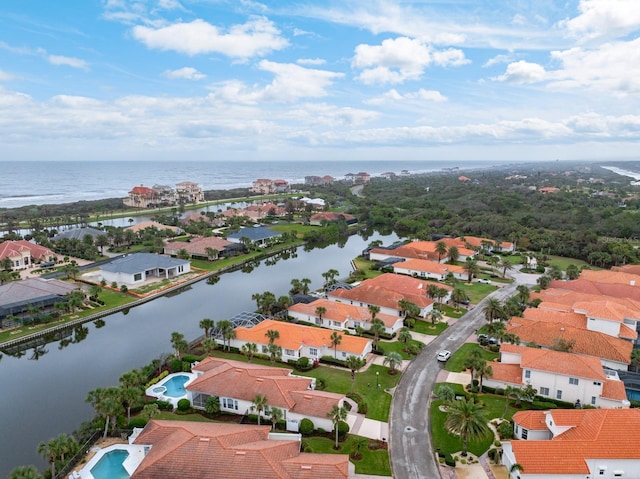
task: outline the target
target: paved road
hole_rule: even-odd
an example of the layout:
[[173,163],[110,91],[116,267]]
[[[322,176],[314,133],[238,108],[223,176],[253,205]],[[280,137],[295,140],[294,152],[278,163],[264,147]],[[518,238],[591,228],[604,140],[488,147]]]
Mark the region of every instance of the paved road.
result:
[[430,397],[438,374],[442,366],[436,359],[437,352],[442,349],[454,351],[460,347],[471,334],[486,322],[481,310],[488,298],[495,298],[502,301],[515,294],[517,284],[535,284],[536,277],[513,272],[514,283],[497,290],[486,298],[433,341],[425,347],[418,357],[413,360],[405,371],[394,394],[390,417],[389,451],[394,479],[435,479],[440,478],[439,468],[434,453],[430,435],[429,414]]

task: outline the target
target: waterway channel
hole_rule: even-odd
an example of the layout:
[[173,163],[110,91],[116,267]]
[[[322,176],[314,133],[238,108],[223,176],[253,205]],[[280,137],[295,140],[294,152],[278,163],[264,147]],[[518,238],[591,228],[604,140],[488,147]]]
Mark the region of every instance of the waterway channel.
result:
[[301,246],[293,257],[276,261],[263,261],[249,273],[238,271],[223,275],[217,284],[210,285],[203,281],[195,284],[180,293],[158,299],[129,310],[127,314],[117,313],[104,318],[105,326],[98,328],[92,323],[85,324],[88,333],[82,340],[68,344],[60,341],[49,343],[38,356],[32,348],[19,358],[5,354],[0,361],[0,430],[3,436],[0,451],[0,477],[6,477],[15,466],[33,464],[42,470],[47,466],[36,450],[39,442],[48,440],[61,433],[70,433],[93,415],[93,410],[85,401],[87,392],[96,388],[116,385],[122,373],[149,363],[160,355],[171,351],[170,336],[173,331],[182,332],[187,339],[193,339],[203,334],[197,323],[206,317],[216,320],[227,319],[243,311],[255,310],[255,303],[251,298],[252,294],[270,291],[278,297],[289,292],[291,278],[311,278],[313,290],[322,286],[322,273],[332,268],[337,269],[344,278],[351,272],[350,260],[357,256],[371,241],[380,239],[387,245],[398,239],[395,235],[383,236],[375,232],[372,236],[353,235],[342,245],[336,244],[307,251]]

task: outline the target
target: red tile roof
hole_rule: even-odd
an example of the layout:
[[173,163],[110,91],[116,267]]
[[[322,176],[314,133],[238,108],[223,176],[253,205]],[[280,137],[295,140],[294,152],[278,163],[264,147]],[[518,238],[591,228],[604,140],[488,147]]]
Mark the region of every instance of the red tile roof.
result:
[[22,254],[28,252],[33,259],[47,259],[55,254],[49,249],[25,240],[20,240],[14,241],[8,240],[0,243],[0,259],[22,256]]
[[545,421],[546,417],[546,413],[544,411],[530,410],[520,411],[516,412],[513,416],[513,422],[518,425],[529,430],[546,430],[548,429]]
[[422,271],[441,275],[445,275],[449,272],[460,274],[467,274],[464,268],[460,266],[443,263],[439,263],[434,261],[419,259],[408,259],[408,260],[391,265],[395,268],[408,269],[418,271]]
[[[365,323],[371,322],[371,314],[368,308],[330,300],[322,298],[307,304],[303,303],[298,303],[289,307],[289,311],[307,315],[312,318],[317,318],[316,309],[321,306],[326,310],[322,317],[328,320],[344,323],[349,319],[360,322]],[[379,313],[375,316],[384,323],[385,327],[392,328],[399,321],[399,316],[389,314]]]
[[308,454],[300,453],[300,442],[296,440],[269,439],[269,426],[260,426],[177,421],[167,421],[151,420],[136,439],[135,444],[152,445],[144,459],[132,475],[130,479],[173,479],[181,477],[190,478],[211,479],[223,477],[231,479],[303,479],[310,478],[310,473],[317,474],[313,477],[348,478],[348,455]]
[[[640,431],[640,409],[579,409],[577,410],[553,410],[548,412],[555,424],[574,427],[550,440],[523,440],[510,442],[517,462],[522,465],[527,475],[531,474],[565,476],[591,473],[586,461],[600,460],[640,460],[640,452],[634,440],[621,440],[621,431],[628,431],[633,438],[633,431]],[[513,418],[518,421],[520,412]]]

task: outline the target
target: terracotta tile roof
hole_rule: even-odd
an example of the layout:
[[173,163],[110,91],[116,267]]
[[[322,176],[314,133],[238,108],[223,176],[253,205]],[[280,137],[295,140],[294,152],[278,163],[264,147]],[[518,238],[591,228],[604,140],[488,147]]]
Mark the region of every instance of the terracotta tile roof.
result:
[[334,405],[338,405],[344,396],[337,394],[309,389],[312,383],[310,378],[290,375],[291,369],[256,365],[230,360],[208,357],[193,368],[194,371],[204,371],[201,375],[186,386],[186,390],[217,396],[252,401],[258,393],[267,397],[269,405],[287,409],[307,415],[324,418]]
[[571,353],[583,354],[626,364],[630,364],[630,360],[633,343],[627,340],[618,338],[607,334],[576,327],[564,322],[540,321],[514,317],[508,322],[506,331],[515,334],[524,342],[528,343],[533,342],[545,348],[551,347],[555,339],[559,338],[575,342]]
[[391,266],[401,268],[427,272],[436,274],[445,275],[449,272],[461,274],[466,274],[465,270],[460,266],[442,263],[438,263],[434,261],[419,259],[409,259],[405,261],[394,264]]
[[30,256],[35,259],[47,259],[55,254],[49,249],[25,240],[20,240],[14,241],[8,240],[0,243],[0,259],[15,257],[20,256],[26,252],[29,252]]
[[145,221],[126,228],[125,229],[131,230],[135,232],[141,231],[147,228],[155,228],[159,230],[170,230],[176,233],[183,231],[178,227],[167,225],[162,224],[154,221]]
[[152,197],[157,195],[158,193],[157,191],[151,188],[142,186],[136,186],[132,188],[132,189],[129,193],[129,195],[133,195],[147,197]]
[[310,221],[316,222],[320,222],[324,220],[328,222],[337,221],[341,219],[348,221],[356,220],[356,217],[353,215],[345,213],[327,212],[321,212],[311,216]]
[[[288,310],[294,312],[302,314],[306,314],[313,318],[317,318],[316,309],[323,306],[327,311],[321,316],[325,319],[344,323],[349,319],[365,323],[371,322],[371,314],[368,308],[330,300],[322,298],[307,304],[303,303],[298,303],[289,307]],[[396,325],[399,319],[399,316],[381,313],[379,313],[375,316],[383,322],[385,326],[390,328]]]
[[492,370],[491,380],[517,385],[522,385],[522,368],[516,364],[508,364],[494,361],[490,363]]
[[294,440],[269,439],[269,426],[238,425],[180,421],[167,421],[151,420],[136,439],[135,444],[152,445],[148,453],[131,477],[135,479],[174,479],[180,477],[210,479],[222,477],[233,479],[253,479],[257,477],[268,479],[307,479],[309,471],[331,471],[331,475],[319,477],[347,478],[348,455],[312,454],[300,454],[300,441]]
[[640,321],[640,311],[629,308],[612,301],[603,300],[601,301],[577,302],[573,304],[573,311],[584,314],[588,317],[591,318],[603,319],[622,323],[626,319],[637,321]]
[[[572,327],[586,329],[587,321],[586,316],[577,313],[551,310],[542,308],[526,308],[523,313],[524,318],[527,319],[544,322],[559,323]],[[515,320],[518,318],[512,318]]]
[[212,223],[212,220],[206,215],[199,213],[195,212],[191,212],[184,216],[181,220],[182,223],[196,222],[194,223],[204,222],[210,224]]
[[549,412],[555,424],[575,426],[551,440],[530,440],[510,441],[517,462],[522,465],[527,474],[536,475],[564,475],[591,474],[587,462],[599,459],[604,460],[640,460],[640,451],[633,440],[621,440],[621,431],[640,431],[640,411],[636,409],[587,409],[583,410],[553,410]]
[[[266,320],[250,328],[240,327],[236,328],[236,339],[243,341],[252,342],[258,344],[268,344],[268,340],[265,333],[269,330],[278,330],[280,337],[275,340],[275,344],[285,349],[298,350],[303,345],[320,348],[325,347],[330,347],[331,343],[330,335],[334,332],[328,329],[300,325],[272,320]],[[362,355],[371,341],[368,339],[351,335],[343,334],[341,343],[337,347],[337,351],[343,351],[352,354]]]
[[518,425],[529,430],[548,430],[545,420],[547,414],[543,411],[531,410],[527,410],[525,411],[520,411],[516,412],[513,416],[513,422]]
[[[438,255],[436,252],[436,248],[437,242],[431,241],[413,241],[392,250],[384,249],[373,249],[372,252],[407,258],[423,259],[438,260]],[[458,249],[461,256],[470,256],[476,252],[465,247],[464,243],[458,241],[455,244]]]
[[563,375],[602,380],[606,379],[600,360],[594,357],[563,352],[533,348],[508,344],[502,344],[500,348],[500,352],[506,352],[518,354],[521,356],[520,366],[524,369],[540,370]]
[[605,380],[603,383],[603,387],[601,397],[615,400],[622,401],[627,400],[627,395],[625,387],[623,381],[617,380]]
[[166,243],[164,246],[165,251],[171,250],[178,251],[183,249],[192,254],[206,255],[206,248],[213,248],[221,252],[223,251],[225,247],[234,244],[222,238],[211,236],[213,237],[194,237],[188,242],[175,241]]
[[555,280],[550,283],[550,287],[589,294],[601,295],[620,298],[630,299],[636,301],[640,301],[640,288],[626,284],[607,283],[584,279],[578,279],[570,281],[563,281]]
[[613,271],[617,271],[635,275],[640,275],[640,265],[623,265],[625,266],[612,267],[611,270]]
[[590,280],[595,282],[606,283],[623,284],[638,287],[640,287],[640,276],[619,271],[603,270],[583,270],[580,275],[580,279]]

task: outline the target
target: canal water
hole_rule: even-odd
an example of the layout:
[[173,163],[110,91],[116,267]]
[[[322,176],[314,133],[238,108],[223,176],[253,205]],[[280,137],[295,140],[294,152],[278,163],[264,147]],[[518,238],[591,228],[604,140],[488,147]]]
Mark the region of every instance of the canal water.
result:
[[189,341],[203,334],[197,323],[204,318],[218,320],[230,318],[240,312],[256,310],[252,294],[270,291],[278,297],[289,293],[291,278],[310,278],[312,289],[320,288],[323,282],[322,273],[332,268],[340,271],[340,277],[346,277],[351,271],[350,260],[359,255],[370,242],[379,239],[387,245],[398,239],[395,235],[383,236],[376,233],[370,236],[351,235],[345,243],[305,251],[304,247],[298,248],[294,257],[274,261],[264,260],[248,274],[238,271],[222,275],[218,284],[210,285],[203,281],[169,297],[162,297],[130,310],[127,314],[117,313],[104,318],[105,324],[98,329],[93,323],[85,323],[87,336],[75,342],[69,340],[52,342],[38,350],[30,349],[20,358],[4,354],[0,362],[0,430],[3,436],[0,451],[0,477],[6,477],[15,466],[33,464],[42,470],[47,466],[36,450],[39,443],[50,439],[61,433],[70,433],[93,415],[93,410],[85,401],[88,391],[100,387],[116,386],[122,373],[147,364],[162,354],[171,352],[170,337],[173,331],[182,332]]

